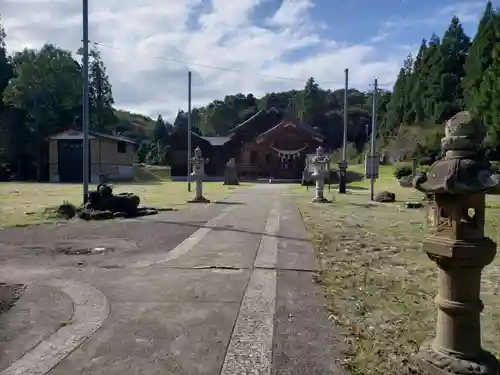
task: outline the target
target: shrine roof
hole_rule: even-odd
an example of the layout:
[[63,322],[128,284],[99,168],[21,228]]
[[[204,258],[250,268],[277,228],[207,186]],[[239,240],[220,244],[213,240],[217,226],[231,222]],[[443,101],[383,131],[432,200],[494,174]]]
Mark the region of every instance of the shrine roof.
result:
[[272,116],[275,117],[281,117],[283,116],[283,112],[275,107],[271,107],[270,109],[263,109],[259,111],[255,114],[243,122],[237,125],[230,130],[229,133],[233,133],[236,131],[251,125],[256,124],[257,120],[263,120],[264,118],[268,118]]
[[324,140],[324,136],[309,126],[305,124],[298,119],[291,118],[287,118],[282,121],[270,129],[258,135],[258,137],[263,137],[281,128],[285,127],[289,124],[305,131],[309,133],[313,137],[317,138],[322,141]]

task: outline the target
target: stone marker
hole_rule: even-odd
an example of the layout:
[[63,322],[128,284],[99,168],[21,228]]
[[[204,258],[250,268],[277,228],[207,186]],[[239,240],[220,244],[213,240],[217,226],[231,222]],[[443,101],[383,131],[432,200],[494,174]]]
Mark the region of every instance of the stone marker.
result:
[[194,152],[194,156],[191,160],[193,167],[193,171],[191,174],[192,180],[196,181],[195,182],[195,198],[187,202],[191,203],[206,203],[211,202],[203,196],[203,179],[205,175],[204,170],[205,165],[210,161],[202,157],[201,148],[197,147]]
[[480,313],[484,307],[480,299],[481,272],[483,268],[492,262],[496,254],[496,243],[484,236],[485,214],[485,193],[499,185],[498,179],[494,177],[488,169],[488,162],[477,152],[486,134],[485,126],[469,112],[459,112],[446,123],[445,136],[442,140],[442,148],[446,153],[444,158],[434,163],[425,175],[418,175],[413,182],[416,189],[427,194],[432,193],[434,197],[432,211],[433,233],[424,241],[423,248],[431,259],[439,266],[438,294],[435,300],[438,310],[435,340],[422,346],[414,362],[415,367],[408,370],[413,374],[498,374],[500,366],[496,358],[481,347]]
[[224,185],[239,185],[239,184],[236,167],[235,159],[231,158],[226,164],[225,173]]
[[311,175],[312,179],[315,180],[316,187],[315,192],[315,196],[312,201],[314,202],[323,203],[330,202],[324,196],[324,190],[325,180],[329,173],[329,164],[330,160],[328,156],[324,155],[324,150],[320,145],[316,151],[316,155],[312,158],[311,163],[313,166],[313,172]]

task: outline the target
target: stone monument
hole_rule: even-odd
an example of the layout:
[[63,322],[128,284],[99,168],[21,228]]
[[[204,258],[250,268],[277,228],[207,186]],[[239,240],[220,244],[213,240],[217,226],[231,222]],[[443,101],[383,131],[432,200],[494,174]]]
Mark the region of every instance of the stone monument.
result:
[[236,167],[236,163],[234,158],[231,158],[226,164],[225,170],[225,174],[224,185],[239,185],[238,177]]
[[203,196],[203,178],[205,177],[204,166],[210,161],[202,157],[201,149],[198,146],[194,151],[194,156],[191,160],[192,166],[192,171],[191,176],[193,181],[195,181],[195,198],[187,202],[194,203],[206,203],[211,202]]
[[324,155],[324,150],[320,145],[316,151],[316,155],[312,158],[311,163],[313,167],[313,172],[310,177],[315,181],[316,186],[314,199],[312,201],[314,202],[323,203],[330,202],[324,196],[324,190],[325,180],[329,173],[329,166],[330,160],[328,156]]
[[434,163],[426,174],[416,176],[413,182],[415,188],[422,192],[434,195],[432,210],[433,220],[432,234],[424,240],[423,249],[439,268],[438,287],[438,294],[435,300],[438,310],[435,339],[431,342],[423,345],[413,362],[414,366],[408,371],[413,374],[426,374],[497,375],[500,369],[498,360],[481,346],[480,314],[483,308],[480,298],[481,270],[493,261],[496,254],[496,243],[484,235],[485,215],[485,194],[499,185],[498,178],[492,175],[488,167],[488,163],[478,151],[486,135],[485,127],[475,116],[465,111],[455,115],[446,123],[445,136],[442,140],[442,148],[445,153],[444,158]]

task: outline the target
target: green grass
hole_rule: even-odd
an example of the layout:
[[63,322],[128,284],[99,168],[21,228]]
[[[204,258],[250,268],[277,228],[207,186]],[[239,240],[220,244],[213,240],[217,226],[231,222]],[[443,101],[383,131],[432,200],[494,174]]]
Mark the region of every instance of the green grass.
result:
[[[64,202],[68,202],[75,205],[80,205],[82,201],[82,185],[76,184],[3,182],[0,186],[0,228],[11,226],[20,226],[58,221],[51,214],[55,208]],[[174,208],[179,209],[185,206],[188,199],[192,198],[194,193],[188,193],[186,182],[174,182],[167,180],[157,180],[151,183],[144,182],[112,184],[115,193],[126,192],[131,192],[140,196],[142,205],[160,208]],[[233,191],[234,187],[224,185],[220,182],[205,182],[203,186],[205,196],[212,201],[223,199]],[[96,188],[91,185],[91,189]],[[249,184],[240,184],[244,186]]]
[[[410,188],[401,188],[392,174],[392,167],[381,167],[380,177],[375,186],[376,191],[388,190],[396,194],[397,203],[384,204],[372,203],[369,198],[369,180],[350,185],[364,190],[349,190],[349,194],[339,195],[336,188],[326,195],[335,200],[330,204],[310,204],[314,190],[294,187],[293,191],[318,255],[322,270],[318,279],[324,286],[332,322],[341,328],[349,349],[344,365],[352,374],[379,375],[399,372],[424,341],[432,338],[435,332],[436,308],[433,301],[437,291],[437,267],[421,249],[422,240],[429,232],[426,209],[405,209],[404,202],[421,200],[422,194]],[[483,347],[500,356],[500,297],[500,256],[491,264],[484,269],[482,280],[482,299],[485,305],[482,318]],[[500,242],[500,197],[488,195],[486,233],[495,241]],[[363,166],[353,166],[348,169],[362,171]]]
[[167,166],[157,166],[142,164],[134,164],[133,169],[133,174],[135,182],[141,182],[158,181],[167,180],[171,178],[171,168]]

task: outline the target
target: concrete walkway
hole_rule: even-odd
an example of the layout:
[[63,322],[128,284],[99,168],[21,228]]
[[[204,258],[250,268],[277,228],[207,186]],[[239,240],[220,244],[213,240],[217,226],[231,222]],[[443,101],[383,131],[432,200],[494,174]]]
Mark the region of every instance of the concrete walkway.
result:
[[[160,236],[148,230],[171,230],[176,242],[147,242],[140,246],[131,246],[132,238],[126,243],[115,243],[115,251],[111,254],[78,255],[78,261],[68,260],[69,254],[51,261],[49,268],[44,266],[23,254],[22,261],[12,260],[9,265],[0,268],[2,278],[33,283],[41,286],[58,287],[74,300],[79,298],[77,319],[67,324],[2,371],[0,375],[27,374],[102,374],[111,375],[166,374],[205,375],[258,374],[343,374],[336,361],[341,357],[340,339],[328,320],[321,288],[312,282],[317,263],[298,210],[286,194],[287,187],[282,185],[259,185],[249,188],[241,188],[216,209],[213,205],[193,209],[184,213],[167,213],[136,223],[144,225],[142,236]],[[74,329],[86,316],[90,325]],[[196,219],[206,222],[201,228]]]

